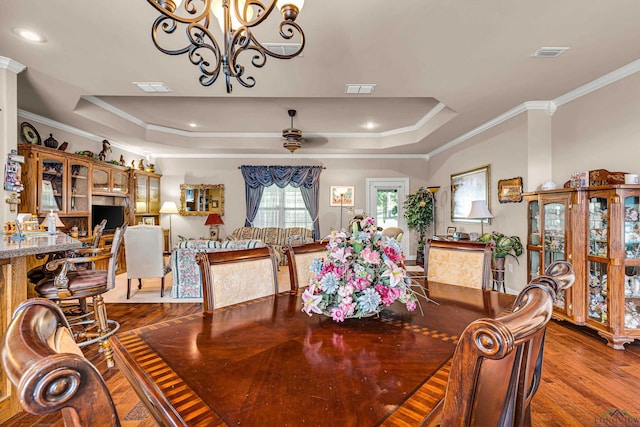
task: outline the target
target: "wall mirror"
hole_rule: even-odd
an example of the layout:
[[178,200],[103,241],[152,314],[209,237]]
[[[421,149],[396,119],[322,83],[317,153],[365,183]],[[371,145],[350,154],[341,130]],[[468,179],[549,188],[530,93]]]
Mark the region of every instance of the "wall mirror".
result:
[[180,206],[180,215],[189,216],[206,216],[211,213],[217,213],[222,216],[224,215],[224,184],[218,184],[212,185],[208,184],[180,184],[181,191]]

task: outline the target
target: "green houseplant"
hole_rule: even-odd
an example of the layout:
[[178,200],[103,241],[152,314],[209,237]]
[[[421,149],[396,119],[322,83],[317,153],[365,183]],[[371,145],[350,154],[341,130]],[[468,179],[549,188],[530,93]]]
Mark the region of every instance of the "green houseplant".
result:
[[407,196],[404,203],[404,215],[409,229],[416,230],[419,236],[418,243],[418,247],[416,263],[423,264],[423,260],[424,246],[426,242],[426,230],[433,221],[434,208],[433,203],[433,195],[425,188],[421,186],[418,191]]
[[518,257],[523,253],[524,249],[520,239],[518,236],[507,236],[499,232],[484,233],[477,241],[486,242],[484,243],[493,242],[495,246],[492,255],[492,261],[493,279],[497,286],[498,290],[500,290],[500,284],[506,292],[506,289],[504,283],[504,269],[506,257],[509,256],[513,257],[519,265]]

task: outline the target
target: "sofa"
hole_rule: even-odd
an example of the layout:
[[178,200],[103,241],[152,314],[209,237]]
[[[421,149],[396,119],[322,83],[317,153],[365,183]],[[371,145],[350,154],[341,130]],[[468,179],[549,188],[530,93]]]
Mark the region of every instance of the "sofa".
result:
[[312,230],[300,227],[283,228],[271,227],[264,228],[248,227],[241,227],[234,230],[227,239],[232,240],[243,240],[247,239],[254,240],[259,240],[270,246],[274,246],[279,264],[283,266],[287,265],[287,258],[283,254],[283,247],[292,244],[299,244],[310,243],[314,242]]
[[202,285],[199,268],[196,261],[196,254],[202,252],[209,253],[207,252],[238,250],[263,247],[267,245],[260,240],[249,239],[217,241],[209,240],[184,240],[175,245],[171,253],[170,262],[173,282],[169,296],[176,298],[202,298]]

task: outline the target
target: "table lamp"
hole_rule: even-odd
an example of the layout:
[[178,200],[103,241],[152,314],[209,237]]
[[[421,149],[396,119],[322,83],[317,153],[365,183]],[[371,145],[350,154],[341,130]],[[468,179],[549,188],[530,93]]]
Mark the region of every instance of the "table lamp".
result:
[[218,240],[219,232],[219,226],[225,224],[219,214],[215,213],[210,213],[207,218],[204,225],[206,226],[210,226],[210,236],[211,240]]
[[486,219],[493,218],[493,216],[490,212],[488,208],[486,200],[473,200],[472,203],[471,209],[467,217],[467,218],[472,219],[480,219],[481,227],[481,235],[484,235],[483,228],[484,220]]
[[161,207],[159,211],[159,213],[164,213],[169,214],[170,225],[169,228],[169,250],[172,250],[172,236],[171,225],[172,215],[178,213],[179,213],[176,203],[172,201],[165,201]]

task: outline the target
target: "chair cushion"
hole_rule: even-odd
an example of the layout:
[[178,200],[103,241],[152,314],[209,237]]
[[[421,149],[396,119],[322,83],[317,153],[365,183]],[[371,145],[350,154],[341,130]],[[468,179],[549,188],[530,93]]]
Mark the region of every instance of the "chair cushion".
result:
[[[77,298],[79,296],[95,295],[106,292],[107,280],[107,270],[80,270],[67,273],[68,284],[68,288],[72,296],[67,299]],[[41,297],[52,299],[61,299],[58,295],[58,291],[54,283],[55,277],[53,278],[47,278],[36,285],[35,290],[37,294]]]

